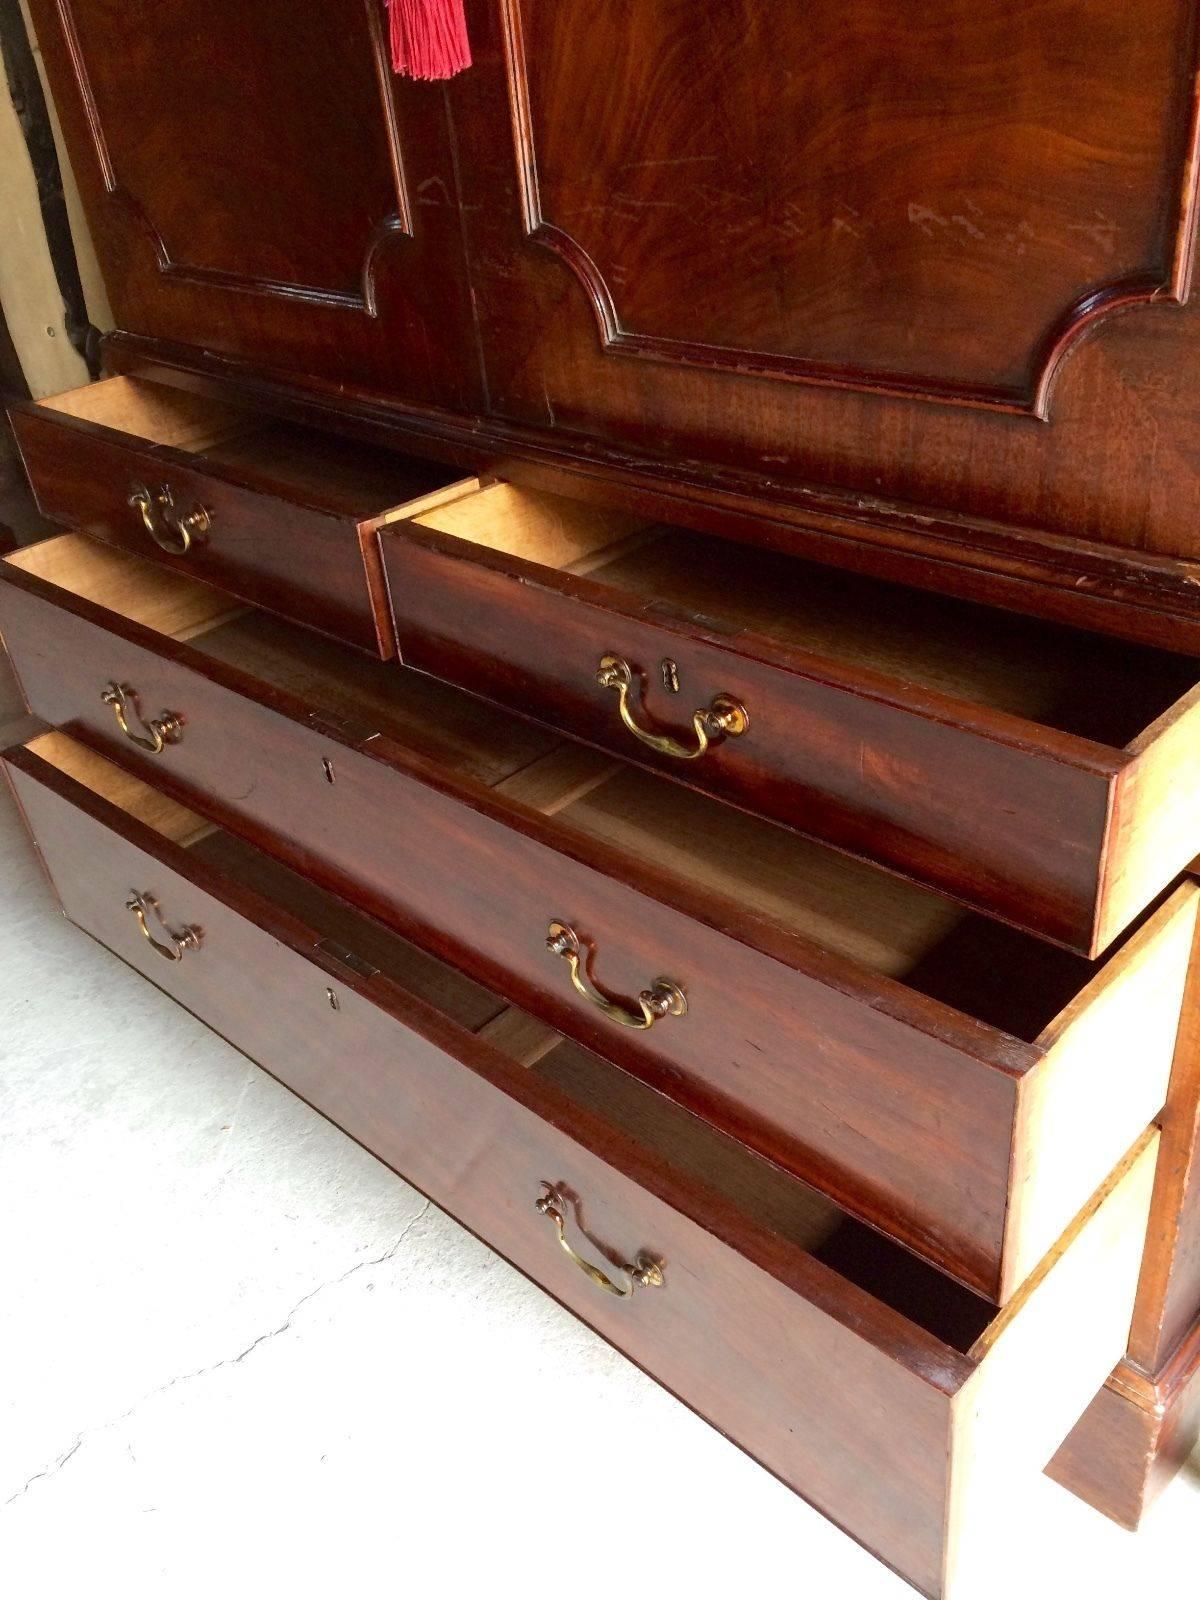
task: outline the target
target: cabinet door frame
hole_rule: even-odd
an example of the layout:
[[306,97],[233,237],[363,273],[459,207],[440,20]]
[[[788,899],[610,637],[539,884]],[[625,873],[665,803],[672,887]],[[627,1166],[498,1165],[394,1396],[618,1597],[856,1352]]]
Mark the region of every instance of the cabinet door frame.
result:
[[[100,0],[31,0],[30,11],[118,326],[124,330],[360,389],[391,389],[413,403],[472,409],[480,403],[482,387],[458,208],[452,136],[440,87],[402,82],[392,73],[382,0],[337,0],[305,14],[303,29],[274,27],[270,6],[242,8],[239,37],[225,37],[218,18],[204,44],[211,52],[211,71],[199,71],[194,43],[183,36],[179,11],[166,6],[128,20],[138,45],[112,35],[116,7],[88,17]],[[190,194],[203,198],[203,176],[188,162],[189,134],[208,116],[208,150],[224,154],[228,215],[218,215],[191,260],[186,231]],[[249,165],[228,108],[243,103],[250,74],[261,103],[255,121],[270,130],[258,152],[262,172]],[[355,195],[339,189],[345,152],[362,150],[360,178],[375,198],[359,217]],[[260,29],[259,52],[278,58],[271,74],[241,62],[247,26]],[[341,224],[322,239],[317,223],[326,209],[353,225],[362,250],[347,246]],[[272,224],[257,257],[250,243],[254,215]],[[287,174],[298,153],[305,163],[285,190],[262,180]],[[159,154],[158,164],[140,156],[140,186],[127,175],[139,147]],[[303,244],[289,263],[283,252],[300,229]],[[311,194],[307,215],[295,221],[297,195]],[[89,24],[107,31],[102,59]],[[336,74],[322,66],[339,49]],[[159,79],[148,99],[145,78]]]
[[[703,319],[696,339],[660,339],[653,323],[623,316],[640,268],[665,283],[659,259],[641,260],[638,215],[659,216],[649,178],[595,195],[607,215],[624,205],[625,288],[596,256],[596,216],[587,216],[591,125],[577,108],[610,100],[625,132],[653,125],[658,102],[642,93],[631,110],[604,82],[634,95],[632,62],[657,61],[661,93],[709,65],[705,6],[693,7],[688,43],[676,53],[646,51],[635,7],[614,12],[611,30],[570,33],[576,49],[551,53],[555,29],[572,26],[540,0],[470,0],[476,67],[451,85],[476,300],[493,418],[535,434],[583,437],[612,460],[648,456],[706,475],[712,497],[745,482],[810,528],[840,500],[835,537],[820,545],[821,559],[880,570],[906,552],[918,581],[936,587],[968,586],[986,572],[1002,602],[1027,607],[1023,583],[1047,584],[1063,568],[1093,597],[1097,582],[1127,614],[1184,597],[1200,575],[1200,484],[1186,463],[1200,422],[1200,387],[1188,379],[1200,363],[1200,311],[1189,304],[1197,204],[1196,39],[1190,0],[1163,0],[1162,25],[1190,35],[1188,47],[1144,56],[1128,88],[1118,79],[1116,34],[1092,42],[1075,109],[1084,117],[1087,86],[1103,85],[1113,104],[1098,119],[1105,141],[1087,177],[1051,190],[1045,216],[1064,236],[1047,254],[1054,287],[1029,325],[1029,370],[1006,388],[968,370],[951,382],[840,362],[803,363],[781,349],[722,348]],[[1090,193],[1129,234],[1127,254],[1110,268],[1068,242],[1097,220],[1075,214]],[[1129,210],[1120,199],[1136,131],[1154,124],[1156,144],[1136,165],[1142,186]],[[680,178],[680,227],[691,244],[723,213],[696,216],[698,187]],[[991,0],[979,28],[979,83],[1001,67]],[[570,130],[548,150],[547,120],[568,104],[581,131],[578,163],[572,164]],[[685,283],[703,282],[708,323],[720,301],[723,279],[709,257],[707,275],[680,269]],[[1031,22],[1044,45],[1066,24],[1055,0],[1045,0]],[[966,134],[987,124],[989,101],[977,92],[964,111]],[[1004,268],[982,283],[999,306],[1018,278]],[[628,164],[663,153],[661,131],[628,148]],[[754,126],[732,153],[741,172],[754,164]],[[962,183],[963,211],[987,186],[977,172]],[[1017,81],[1049,97],[1029,58]],[[1065,113],[1044,158],[1070,139],[1071,117]],[[972,297],[966,285],[951,310],[970,324]],[[790,532],[774,540],[815,550],[817,541]],[[1079,616],[1069,595],[1057,595],[1055,615]],[[955,196],[958,168],[948,161],[941,185]],[[674,316],[666,286],[662,318]],[[921,237],[919,207],[909,230]]]

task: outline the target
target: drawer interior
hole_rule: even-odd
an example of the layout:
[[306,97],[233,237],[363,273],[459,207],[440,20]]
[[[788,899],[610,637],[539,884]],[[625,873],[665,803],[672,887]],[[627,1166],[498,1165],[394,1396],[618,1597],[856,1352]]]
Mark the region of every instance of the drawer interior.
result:
[[867,969],[1032,1044],[1095,975],[1098,964],[968,910],[934,892],[643,771],[614,765],[588,790],[563,807],[560,818],[638,859],[650,860],[687,882],[703,885],[764,922],[799,935]]
[[513,1063],[585,1111],[616,1126],[626,1138],[755,1221],[757,1226],[809,1255],[961,1353],[969,1353],[996,1318],[995,1308],[842,1211],[833,1203],[622,1071],[511,1007],[460,972],[322,890],[235,835],[213,825],[64,735],[51,733],[32,741],[30,751],[152,830],[298,918],[324,940],[330,940],[474,1034],[481,1035]]
[[196,458],[196,467],[214,466],[229,470],[260,490],[362,519],[422,497],[461,479],[461,471],[376,449],[223,401],[140,379],[120,376],[39,401],[39,409],[108,428],[139,441],[170,448]]
[[932,891],[659,777],[570,743],[425,675],[377,662],[264,613],[231,604],[226,596],[148,561],[78,535],[64,535],[18,552],[7,560],[44,579],[322,708],[322,712],[379,733],[548,816],[552,814],[628,856],[649,861],[728,900],[733,906],[1019,1039],[1036,1042],[1096,975],[1098,964],[979,915]]
[[79,534],[64,534],[15,552],[4,561],[167,638],[189,643],[211,656],[321,706],[330,718],[385,735],[465,775],[491,784],[535,761],[561,741],[433,679],[386,664],[238,602],[214,588],[180,576],[168,568]]
[[497,484],[419,514],[415,524],[609,586],[635,601],[669,609],[707,629],[755,636],[965,702],[1118,749],[1131,746],[1200,682],[1200,661],[813,563],[794,557],[628,516],[553,495]]

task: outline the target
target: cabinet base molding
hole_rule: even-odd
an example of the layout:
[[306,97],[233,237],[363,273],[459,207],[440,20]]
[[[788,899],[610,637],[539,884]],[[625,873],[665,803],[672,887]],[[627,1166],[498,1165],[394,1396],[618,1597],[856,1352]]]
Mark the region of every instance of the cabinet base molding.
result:
[[1047,1468],[1050,1477],[1119,1524],[1135,1532],[1152,1503],[1183,1466],[1200,1440],[1200,1317],[1177,1352],[1153,1380],[1127,1361],[1119,1365]]

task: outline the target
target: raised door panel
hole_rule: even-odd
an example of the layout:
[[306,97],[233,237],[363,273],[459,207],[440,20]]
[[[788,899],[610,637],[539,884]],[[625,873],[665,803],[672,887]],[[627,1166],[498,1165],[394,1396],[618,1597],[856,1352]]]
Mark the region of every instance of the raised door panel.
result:
[[382,0],[325,0],[320,6],[298,6],[288,0],[213,0],[200,10],[186,0],[131,6],[112,0],[33,0],[32,10],[83,188],[118,321],[122,328],[269,364],[390,389],[408,397],[470,406],[478,397],[478,376],[444,105],[438,90],[395,82],[389,62]]
[[507,0],[509,68],[529,238],[560,253],[591,299],[607,348],[655,358],[1034,410],[1061,346],[1082,321],[1111,301],[1174,293],[1186,269],[1176,250],[1187,157],[1175,98],[1190,9],[1175,0],[1154,0],[1149,11],[1061,0],[1020,8],[971,0],[938,0],[915,13],[883,0],[817,0],[803,7],[715,4],[678,0],[620,7],[583,0]]
[[[453,86],[492,406],[509,419],[757,475],[778,495],[814,483],[1046,534],[1099,540],[1143,551],[1195,554],[1198,321],[1188,309],[1195,211],[1195,10],[1192,0],[1151,0],[1133,9],[1098,0],[937,0],[916,10],[868,0],[786,7],[761,0],[473,0],[477,68]],[[495,132],[511,125],[506,153]]]

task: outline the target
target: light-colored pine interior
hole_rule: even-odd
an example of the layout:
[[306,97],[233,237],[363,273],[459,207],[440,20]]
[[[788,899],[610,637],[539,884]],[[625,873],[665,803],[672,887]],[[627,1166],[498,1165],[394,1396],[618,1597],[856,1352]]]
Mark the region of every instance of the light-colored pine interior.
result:
[[313,931],[314,941],[354,955],[358,965],[381,974],[486,1040],[504,1056],[580,1108],[619,1127],[623,1133],[784,1240],[812,1256],[960,1352],[982,1362],[999,1343],[1065,1249],[1058,1241],[1007,1310],[998,1314],[985,1301],[841,1211],[833,1203],[645,1085],[505,1002],[471,979],[228,832],[210,825],[65,736],[51,733],[29,747],[65,774],[294,916]]
[[1040,1036],[1041,1059],[1020,1085],[999,1300],[1006,1300],[1053,1244],[1084,1196],[1094,1191],[1128,1147],[1134,1131],[1153,1122],[1168,1098],[1184,995],[1195,944],[1200,886],[1185,880],[1094,973],[1090,981]]
[[1123,1355],[1139,1277],[1158,1156],[1159,1133],[1153,1128],[1132,1148],[1005,1310],[984,1329],[969,1353],[976,1369],[952,1398],[943,1600],[968,1600],[1019,1593],[1029,1589],[1029,1552],[1020,1535],[1040,1474]]
[[[315,946],[335,945],[364,966],[432,1005],[491,1046],[491,1062],[507,1059],[511,1084],[570,1139],[574,1128],[602,1124],[620,1135],[628,1159],[641,1152],[685,1181],[700,1219],[715,1205],[728,1226],[737,1216],[756,1237],[770,1236],[773,1260],[784,1268],[806,1257],[841,1286],[846,1317],[858,1316],[861,1337],[872,1339],[872,1322],[855,1296],[868,1296],[899,1319],[880,1338],[886,1360],[911,1366],[927,1382],[936,1359],[944,1388],[947,1487],[943,1594],[947,1600],[969,1600],[997,1592],[994,1580],[1025,1564],[1014,1556],[1012,1529],[1022,1525],[1023,1496],[1122,1355],[1135,1298],[1160,1139],[1152,1128],[1125,1154],[1000,1312],[881,1235],[848,1217],[828,1200],[600,1058],[553,1033],[422,951],[228,834],[210,829],[184,841],[194,856],[235,877],[310,928]],[[157,809],[152,792],[57,735],[31,747],[61,770],[172,838],[178,825]],[[630,1244],[589,1231],[587,1211],[573,1210],[569,1220],[573,1245],[606,1269],[627,1256]],[[916,1329],[938,1342],[918,1349]],[[1004,1531],[997,1531],[997,1507],[1005,1509]]]
[[413,519],[420,525],[557,569],[581,573],[638,599],[669,605],[683,615],[716,620],[733,635],[744,633],[810,652],[853,669],[870,669],[904,686],[929,690],[1120,749],[1130,744],[1200,681],[1200,662],[827,567],[777,553],[631,517],[554,495],[499,484]]
[[151,442],[199,452],[253,425],[252,417],[230,405],[182,390],[125,376],[120,376],[40,400],[40,408],[117,430]]
[[328,943],[445,1013],[461,1026],[483,1038],[510,1061],[582,1109],[619,1127],[626,1134],[796,1247],[817,1258],[962,1353],[970,1349],[995,1315],[984,1301],[845,1214],[831,1202],[654,1091],[512,1007],[469,978],[223,829],[212,827],[64,735],[52,734],[33,742],[29,749],[88,789],[300,920],[314,935],[314,944]]
[[27,748],[44,761],[174,843],[186,847],[198,842],[215,831],[208,821],[67,736],[57,732],[49,732],[32,739]]
[[588,505],[562,496],[526,491],[506,483],[494,483],[474,495],[463,496],[408,519],[417,524],[459,537],[483,548],[496,550],[560,570],[585,572],[638,544],[648,525],[646,519],[606,508]]
[[72,533],[50,538],[20,549],[5,558],[5,564],[31,574],[168,637],[185,641],[241,614],[246,608],[220,590],[181,578],[170,570],[79,534]]
[[1200,687],[1180,700],[1129,746],[1133,761],[1125,771],[1117,802],[1113,843],[1106,857],[1102,902],[1106,914],[1098,934],[1101,945],[1132,918],[1163,883],[1185,869],[1196,854],[1197,797],[1200,792]]
[[[651,860],[689,882],[699,883],[760,918],[1031,1043],[1092,977],[1090,963],[967,911],[919,886],[666,781],[569,743],[428,677],[374,660],[263,613],[229,607],[210,589],[144,560],[75,535],[64,535],[9,557],[20,566],[153,630],[187,640],[194,649],[292,693],[326,717],[432,757],[544,815],[558,817],[636,860]],[[1024,974],[1018,986],[1008,980],[1014,969]]]
[[[702,885],[762,922],[802,938],[1032,1044],[1096,973],[1093,963],[966,910],[929,890],[647,773],[566,751],[548,755],[536,770],[538,806],[617,850],[634,862],[649,860],[686,882]],[[497,792],[527,803],[530,774],[520,773],[495,785]],[[1020,985],[1010,981],[1014,971],[1022,973]]]
[[451,485],[458,494],[477,485],[460,471],[358,443],[186,390],[123,375],[39,401],[41,409],[110,428],[135,440],[167,446],[245,475],[267,493],[275,486],[286,497],[364,520],[411,514],[422,506],[436,504]]
[[78,534],[63,534],[7,556],[6,562],[163,636],[191,644],[212,659],[232,665],[308,701],[362,735],[374,732],[419,750],[452,767],[490,784],[535,762],[560,741],[430,678],[384,663],[231,600],[219,591],[152,562]]

